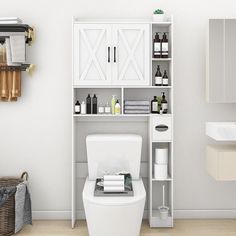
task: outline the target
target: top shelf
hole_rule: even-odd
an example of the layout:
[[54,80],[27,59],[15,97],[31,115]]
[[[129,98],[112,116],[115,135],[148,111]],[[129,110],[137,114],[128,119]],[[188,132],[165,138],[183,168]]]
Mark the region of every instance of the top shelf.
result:
[[173,23],[169,21],[170,22],[151,22],[151,24],[155,26],[155,25],[161,27],[166,27],[171,25]]
[[87,87],[87,89],[91,88],[91,89],[95,88],[96,90],[96,88],[101,89],[106,88],[123,89],[121,88],[128,89],[169,89],[173,87],[171,86],[147,86],[149,85],[145,86],[130,86],[114,85],[73,85],[73,88],[86,89]]
[[27,31],[32,30],[34,29],[29,26],[30,25],[24,24],[0,24],[0,32],[29,32]]

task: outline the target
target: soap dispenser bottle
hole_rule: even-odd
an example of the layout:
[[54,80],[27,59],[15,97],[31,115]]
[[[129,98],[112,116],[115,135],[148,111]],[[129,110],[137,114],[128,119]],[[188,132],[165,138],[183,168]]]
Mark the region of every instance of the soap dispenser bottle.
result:
[[86,108],[87,114],[91,114],[91,97],[89,93],[86,99]]
[[151,102],[151,113],[158,113],[158,103],[157,96],[154,96],[154,98]]
[[155,86],[161,86],[163,82],[162,73],[161,75],[160,67],[161,66],[157,65],[157,70],[155,76]]
[[121,107],[118,100],[117,99],[115,106],[115,115],[119,115],[121,112]]
[[111,108],[113,116],[115,113],[116,97],[116,95],[112,95],[111,104]]
[[155,37],[153,41],[153,57],[156,58],[160,58],[161,56],[161,41],[159,37],[159,33],[157,32],[155,35]]
[[95,93],[92,99],[92,112],[93,114],[97,114],[97,98]]
[[167,73],[165,69],[164,74],[162,80],[162,85],[164,86],[168,86],[169,83]]
[[79,101],[77,100],[75,104],[75,114],[80,114],[81,112],[81,106]]
[[166,114],[168,111],[168,103],[165,97],[165,93],[163,92],[161,103],[161,106],[163,114]]
[[165,33],[164,32],[163,37],[161,43],[161,57],[164,58],[168,58],[168,53],[169,55],[168,48],[168,43],[167,34]]

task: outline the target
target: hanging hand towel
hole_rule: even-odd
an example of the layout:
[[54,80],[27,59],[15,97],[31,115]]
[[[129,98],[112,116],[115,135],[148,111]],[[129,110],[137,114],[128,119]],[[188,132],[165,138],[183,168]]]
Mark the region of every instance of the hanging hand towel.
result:
[[26,51],[25,44],[25,36],[19,35],[13,35],[15,36],[10,36],[10,41],[11,57],[13,63],[25,63],[25,54],[26,56],[25,49]]

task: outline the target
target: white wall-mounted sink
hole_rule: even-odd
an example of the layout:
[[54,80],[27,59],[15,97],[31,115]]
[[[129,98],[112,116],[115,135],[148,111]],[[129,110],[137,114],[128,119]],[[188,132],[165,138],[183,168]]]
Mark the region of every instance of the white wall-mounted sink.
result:
[[206,135],[217,141],[236,141],[236,122],[206,122]]

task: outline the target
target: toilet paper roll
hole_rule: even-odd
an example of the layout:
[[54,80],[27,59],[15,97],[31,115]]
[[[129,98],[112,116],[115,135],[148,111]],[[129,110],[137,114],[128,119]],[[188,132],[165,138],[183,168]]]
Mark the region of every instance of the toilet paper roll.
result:
[[167,179],[168,177],[168,165],[166,164],[154,164],[154,178],[157,179]]
[[166,148],[157,148],[159,149],[155,149],[155,163],[158,164],[168,164],[168,149]]
[[104,182],[104,186],[124,186],[124,181],[109,181],[105,180]]
[[124,181],[124,175],[104,175],[104,181]]
[[114,187],[108,186],[104,186],[104,192],[124,192],[124,186],[112,186]]

